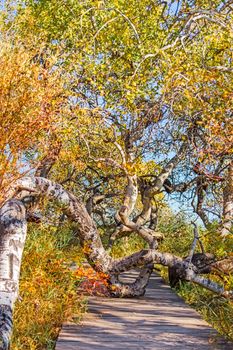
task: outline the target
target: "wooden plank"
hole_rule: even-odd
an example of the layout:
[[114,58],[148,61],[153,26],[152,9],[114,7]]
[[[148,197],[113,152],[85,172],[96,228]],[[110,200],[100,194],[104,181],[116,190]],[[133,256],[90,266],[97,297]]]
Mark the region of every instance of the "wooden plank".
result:
[[[89,309],[87,313],[80,324],[68,323],[64,324],[56,345],[56,350],[123,350],[127,349],[132,350],[199,350],[233,350],[233,344],[225,342],[200,316],[196,311],[192,309],[167,286],[158,275],[153,275],[149,285],[148,291],[144,297],[136,299],[120,299],[93,297],[89,297]],[[131,281],[135,278],[137,272],[133,271],[127,275],[127,279]]]

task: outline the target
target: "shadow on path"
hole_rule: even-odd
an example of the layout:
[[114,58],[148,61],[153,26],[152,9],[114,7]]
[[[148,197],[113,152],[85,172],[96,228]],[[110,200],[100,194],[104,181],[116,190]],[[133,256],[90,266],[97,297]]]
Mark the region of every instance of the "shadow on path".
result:
[[[233,344],[227,342],[217,334],[217,332],[206,323],[195,310],[192,309],[165,284],[159,276],[153,275],[148,286],[146,295],[144,297],[135,299],[116,299],[96,297],[90,297],[88,312],[85,316],[81,324],[68,323],[64,324],[56,345],[56,350],[123,350],[127,349],[134,350],[213,350],[233,350]],[[135,277],[135,271],[133,271],[123,277],[126,280],[130,280]]]

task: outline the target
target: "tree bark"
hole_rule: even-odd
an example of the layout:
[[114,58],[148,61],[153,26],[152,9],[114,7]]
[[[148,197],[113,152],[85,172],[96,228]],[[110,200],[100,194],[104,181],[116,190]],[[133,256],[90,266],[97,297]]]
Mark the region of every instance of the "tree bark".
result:
[[221,236],[224,237],[230,234],[231,233],[233,218],[233,160],[229,165],[227,173],[226,181],[226,185],[223,191],[223,208],[222,223]]
[[9,200],[0,210],[0,349],[3,350],[8,349],[12,326],[12,312],[15,300],[17,299],[18,293],[18,285],[20,270],[21,260],[27,232],[26,211],[24,205],[19,200]]

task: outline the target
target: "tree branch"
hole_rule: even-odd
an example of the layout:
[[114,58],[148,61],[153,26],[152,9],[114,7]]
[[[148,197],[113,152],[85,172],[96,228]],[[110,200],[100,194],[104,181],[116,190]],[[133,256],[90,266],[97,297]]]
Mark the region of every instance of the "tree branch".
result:
[[181,258],[168,253],[162,253],[156,250],[151,249],[149,250],[143,250],[139,252],[133,254],[127,257],[114,262],[112,266],[112,273],[118,273],[123,272],[133,268],[147,264],[154,263],[160,264],[164,266],[173,267],[175,266],[180,268],[179,269],[183,279],[187,281],[193,282],[200,285],[213,292],[228,298],[233,298],[233,291],[225,291],[224,287],[215,282],[211,281],[211,280],[198,275],[198,269],[191,263]]

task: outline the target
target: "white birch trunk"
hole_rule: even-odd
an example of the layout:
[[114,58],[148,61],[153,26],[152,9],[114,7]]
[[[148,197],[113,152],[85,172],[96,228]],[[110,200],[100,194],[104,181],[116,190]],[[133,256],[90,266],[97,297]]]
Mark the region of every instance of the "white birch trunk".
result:
[[8,349],[9,345],[9,340],[12,328],[12,311],[15,301],[18,296],[18,285],[22,255],[26,237],[27,230],[26,213],[24,205],[19,200],[9,200],[0,210],[0,349],[3,350]]

